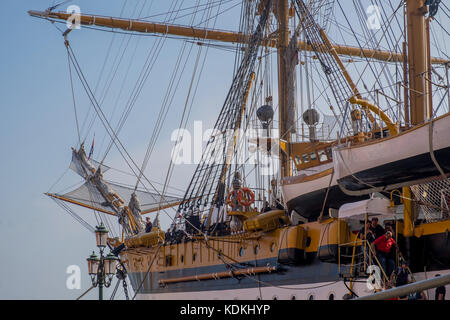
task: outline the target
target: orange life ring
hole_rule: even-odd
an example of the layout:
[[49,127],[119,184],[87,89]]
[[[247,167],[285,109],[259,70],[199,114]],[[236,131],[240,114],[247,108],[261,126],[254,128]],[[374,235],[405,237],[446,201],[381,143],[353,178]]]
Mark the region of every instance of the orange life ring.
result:
[[[255,195],[253,191],[250,189],[245,187],[241,189],[239,189],[237,200],[243,206],[248,207],[255,202]],[[251,198],[248,200],[244,200],[243,198],[244,194],[246,194]]]

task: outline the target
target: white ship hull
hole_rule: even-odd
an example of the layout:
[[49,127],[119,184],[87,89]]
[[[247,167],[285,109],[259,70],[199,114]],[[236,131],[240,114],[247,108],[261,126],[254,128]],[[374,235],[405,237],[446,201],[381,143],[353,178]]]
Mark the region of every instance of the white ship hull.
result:
[[441,169],[447,176],[450,172],[450,113],[433,120],[431,128],[429,122],[391,137],[380,140],[376,140],[360,145],[333,149],[334,169],[337,181],[342,190],[349,195],[358,195],[367,194],[378,191],[388,190],[420,183],[433,178],[441,176]]
[[[241,289],[234,290],[178,292],[151,294],[138,294],[136,299],[143,300],[342,300],[345,295],[349,293],[348,289],[343,281],[333,282],[316,283],[288,286],[290,285],[268,287]],[[372,294],[374,291],[369,289],[366,282],[354,282],[353,291],[360,297]],[[432,278],[437,274],[443,275],[450,274],[450,269],[424,273],[415,273],[414,277],[416,281],[426,280]],[[434,300],[435,293],[435,289],[430,289],[426,291],[429,300]],[[446,291],[450,293],[450,285],[446,285]],[[450,300],[450,294],[446,294],[446,300]],[[367,279],[360,279],[363,281]]]

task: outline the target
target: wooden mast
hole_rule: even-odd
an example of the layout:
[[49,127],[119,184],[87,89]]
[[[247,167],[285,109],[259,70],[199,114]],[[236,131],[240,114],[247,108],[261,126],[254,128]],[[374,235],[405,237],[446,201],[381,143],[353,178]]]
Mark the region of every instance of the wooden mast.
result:
[[428,11],[424,0],[406,0],[407,27],[408,51],[409,78],[410,116],[411,123],[413,126],[421,123],[431,118],[431,113],[429,101],[427,94],[426,78],[428,73],[427,68],[428,63],[427,58],[427,36],[426,31],[425,15]]
[[[432,117],[431,96],[431,86],[427,85],[427,79],[429,75],[431,64],[429,60],[431,60],[429,46],[429,27],[426,22],[425,15],[428,11],[425,0],[406,0],[406,9],[407,27],[405,31],[407,34],[407,48],[409,79],[409,114],[412,127],[426,121]],[[412,193],[409,187],[403,187],[404,207],[404,228],[403,232],[405,237],[411,237],[413,234],[415,212],[417,211],[417,205],[411,201]]]
[[[287,98],[287,78],[286,69],[288,64],[286,60],[286,51],[289,44],[289,17],[288,0],[278,0],[277,7],[276,17],[278,21],[278,35],[279,35],[277,48],[278,56],[278,99],[279,103],[278,107],[279,111],[279,138],[286,141],[288,146],[290,145],[291,140],[291,136],[289,128],[286,128],[288,111]],[[281,170],[281,178],[291,176],[292,174],[292,170],[290,160],[289,147],[284,152],[280,147],[279,151]]]

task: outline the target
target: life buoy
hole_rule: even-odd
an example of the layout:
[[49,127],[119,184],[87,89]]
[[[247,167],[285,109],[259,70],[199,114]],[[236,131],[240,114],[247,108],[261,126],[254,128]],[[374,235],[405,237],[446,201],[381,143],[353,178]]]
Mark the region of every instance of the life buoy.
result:
[[[255,195],[253,191],[250,189],[245,187],[241,189],[239,189],[237,200],[243,206],[248,207],[255,202]],[[248,200],[244,199],[244,194],[246,194],[249,199]]]
[[235,190],[233,190],[229,192],[227,198],[226,203],[229,205],[233,204],[232,203],[231,196],[235,194]]
[[[237,192],[237,202],[241,205],[245,207],[247,207],[254,203],[255,199],[255,195],[253,191],[251,189],[244,187],[245,188],[238,189]],[[230,198],[236,194],[236,190],[231,190],[228,194],[226,202],[229,205],[233,205],[233,200]],[[247,195],[247,197],[244,197],[244,195]]]

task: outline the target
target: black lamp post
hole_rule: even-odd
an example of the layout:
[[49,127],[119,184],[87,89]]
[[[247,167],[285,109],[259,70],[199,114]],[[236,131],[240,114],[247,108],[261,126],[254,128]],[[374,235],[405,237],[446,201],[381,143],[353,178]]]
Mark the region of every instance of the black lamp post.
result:
[[100,258],[93,252],[87,260],[88,264],[88,270],[93,286],[99,288],[99,300],[103,300],[103,287],[109,287],[116,272],[116,268],[119,260],[116,256],[111,253],[109,253],[105,258],[104,253],[104,249],[107,243],[108,231],[101,222],[101,225],[96,227],[96,232],[95,230],[97,246],[100,251]]

